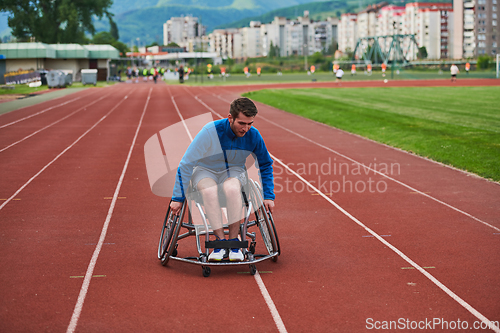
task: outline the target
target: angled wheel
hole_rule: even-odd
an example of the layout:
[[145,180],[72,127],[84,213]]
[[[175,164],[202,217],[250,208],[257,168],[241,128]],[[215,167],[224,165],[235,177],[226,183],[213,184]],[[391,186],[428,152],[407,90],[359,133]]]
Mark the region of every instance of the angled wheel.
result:
[[210,267],[206,266],[202,266],[203,272],[203,276],[205,277],[209,277],[211,273],[211,271]]
[[[255,205],[254,210],[256,221],[262,236],[265,245],[269,255],[272,255],[276,253],[279,255],[280,251],[279,242],[277,237],[276,230],[272,216],[269,211],[268,213],[264,206],[263,200],[260,189],[257,184],[253,181],[251,181],[252,191],[252,198]],[[277,255],[272,259],[277,262]]]
[[[180,229],[181,224],[178,216],[173,215],[170,209],[170,204],[163,224],[161,235],[159,242],[158,253],[158,257],[161,261],[164,266],[168,263],[170,256],[177,252],[177,239]],[[184,204],[181,213],[181,217],[184,211]]]

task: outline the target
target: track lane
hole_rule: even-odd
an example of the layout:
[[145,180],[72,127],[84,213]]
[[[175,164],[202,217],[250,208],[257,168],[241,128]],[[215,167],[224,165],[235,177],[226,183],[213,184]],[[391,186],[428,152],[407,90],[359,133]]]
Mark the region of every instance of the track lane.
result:
[[[179,118],[172,103],[166,86],[162,87],[158,85],[153,93],[151,103],[145,115],[143,127],[139,133],[138,143],[133,152],[129,171],[126,175],[120,196],[127,197],[125,201],[118,201],[110,226],[110,234],[105,241],[115,244],[116,249],[104,248],[96,265],[96,270],[107,276],[104,280],[93,280],[77,329],[88,330],[98,330],[114,327],[122,329],[125,325],[129,331],[143,330],[150,331],[162,330],[166,327],[173,331],[197,331],[201,329],[211,332],[219,330],[221,323],[242,332],[258,331],[273,331],[274,323],[255,283],[247,286],[249,276],[238,272],[249,272],[246,266],[214,269],[213,275],[219,277],[214,279],[206,279],[201,276],[201,267],[172,261],[165,269],[156,258],[156,250],[163,217],[168,203],[167,199],[154,196],[150,190],[144,165],[143,148],[144,143],[149,137],[165,127],[179,122]],[[179,249],[183,255],[196,252],[192,238],[187,244],[183,243]],[[181,108],[182,112],[194,109],[192,102],[187,109]],[[210,316],[208,312],[217,309],[217,316]],[[180,98],[175,100],[182,106],[184,98]],[[177,90],[172,88],[172,94],[176,96]]]
[[[0,213],[3,223],[1,224],[2,252],[2,278],[2,327],[16,332],[17,327],[22,331],[61,330],[66,328],[76,299],[79,280],[70,276],[78,276],[81,271],[79,267],[89,260],[95,236],[104,219],[109,201],[103,198],[113,190],[105,191],[107,185],[114,186],[107,175],[115,166],[116,145],[121,146],[122,136],[107,130],[112,127],[112,122],[110,128],[98,130],[99,126],[93,129],[74,146],[23,190],[22,194],[23,200],[10,202]],[[101,113],[101,118],[113,108],[118,100],[123,99],[127,92],[122,92],[112,106],[103,104],[95,106],[95,111]],[[87,126],[88,130],[93,122],[78,122],[78,128]],[[92,146],[86,141],[90,135],[95,137]],[[110,117],[102,122],[110,121]],[[72,292],[76,294],[72,300]]]
[[43,114],[47,112],[52,111],[72,105],[72,103],[76,102],[82,99],[88,98],[99,91],[95,89],[91,90],[87,90],[79,91],[72,94],[63,96],[43,102],[25,107],[12,111],[6,113],[0,114],[0,129],[6,128],[13,125],[18,124],[24,121]]
[[108,94],[91,101],[86,100],[82,100],[81,103],[73,103],[71,112],[64,112],[54,113],[44,116],[43,119],[30,119],[25,123],[10,127],[2,130],[2,142],[5,146],[0,149],[0,153],[1,153],[53,126],[63,121],[80,112],[84,112],[93,105],[100,102],[107,97],[113,92],[108,90]]
[[[297,165],[301,162],[305,164],[307,165],[308,161],[315,161],[315,153],[308,154],[308,151],[304,148],[302,148],[301,144],[292,140],[287,144],[294,149],[285,150],[283,155],[292,157],[298,155],[293,153],[298,150],[305,153],[307,155],[302,158],[287,158],[287,161],[291,161],[295,160],[295,165]],[[348,200],[342,200],[346,204],[349,202],[355,202],[351,205],[347,207],[353,211],[359,211],[360,207],[364,206],[368,203],[369,205],[369,198],[367,201],[366,195],[359,195],[359,194],[347,196],[344,194],[343,195]],[[481,265],[486,277],[483,281],[487,284],[487,281],[491,281],[491,278],[495,277],[498,274],[495,269],[492,273],[490,268],[493,263],[496,259],[492,259],[492,261],[490,264],[483,262],[486,260],[480,256],[482,260]],[[361,209],[367,216],[368,221],[374,217],[378,217],[378,213],[382,213],[388,209],[395,209],[389,205],[389,207],[384,207],[384,200],[379,204],[381,204],[376,211],[365,210]],[[433,219],[429,220],[428,229],[424,225],[424,229],[431,230],[435,227],[435,223],[440,221],[440,215],[443,215],[442,211],[442,207],[438,207],[434,213],[428,214],[435,217],[434,221]],[[485,292],[481,293],[485,295],[477,294],[472,296],[479,300],[486,301],[486,305],[487,304],[492,301],[496,303],[492,298],[490,293],[487,291],[483,291]],[[490,241],[487,243],[491,246],[487,251],[492,254],[498,253],[498,241],[493,237],[489,237]],[[477,251],[473,251],[475,250],[474,246],[477,246],[477,242],[476,244],[469,244],[473,246],[459,248],[455,249],[456,252],[461,253],[473,253],[478,255]],[[444,234],[455,231],[454,227],[460,229],[462,226],[465,230],[468,226],[470,229],[470,221],[466,221],[464,225],[456,226],[450,226],[450,230],[444,230]],[[423,206],[417,204],[415,208],[408,210],[413,213],[417,210]],[[392,202],[396,202],[401,201],[399,196],[401,195],[397,194]],[[420,241],[428,236],[426,235],[421,235],[421,237],[417,237],[415,240]],[[455,241],[460,245],[461,240],[452,237],[451,242]],[[467,291],[469,288],[464,288],[465,286],[464,284],[457,289]],[[303,128],[303,121],[299,124],[297,121],[296,126]],[[323,161],[321,162],[316,159],[318,165],[329,161]],[[432,250],[419,248],[421,251],[425,252],[425,250],[432,252]],[[449,215],[444,213],[444,218],[449,219]],[[275,132],[273,137],[280,136],[280,134]],[[471,278],[474,278],[474,275],[470,276],[469,274],[469,284]],[[450,257],[452,258],[446,258],[452,261],[456,258]],[[314,130],[314,134],[317,136],[319,133]],[[355,178],[350,179],[354,182],[358,180]],[[485,286],[481,282],[477,286]],[[402,238],[405,240],[408,240],[408,236]],[[458,216],[459,219],[464,217],[462,216]],[[471,270],[473,274],[476,270]],[[375,204],[370,206],[377,207]],[[396,224],[401,222],[399,219]],[[485,246],[481,248],[486,248],[489,246]],[[481,296],[485,296],[486,299],[481,297]],[[284,147],[280,147],[280,151]],[[448,173],[451,169],[447,169]],[[387,206],[387,202],[385,202],[385,206]],[[438,236],[442,236],[441,232]],[[439,237],[435,237],[435,239],[439,239]],[[444,244],[448,245],[451,243],[446,243]],[[463,238],[462,241],[466,241]],[[471,250],[473,252],[467,252]],[[450,278],[449,274],[447,277]],[[493,316],[495,313],[493,311]],[[302,156],[304,153],[301,153]],[[300,162],[297,162],[298,159]],[[491,232],[488,233],[491,235]],[[484,236],[484,233],[481,235]],[[279,118],[282,119],[283,117]],[[425,161],[428,163],[430,162]],[[492,257],[495,258],[495,256]],[[317,156],[320,154],[316,155]],[[397,211],[397,206],[396,209]],[[393,214],[396,215],[398,214]],[[470,256],[473,257],[475,256]]]
[[[125,96],[120,94],[106,100],[85,112],[77,114],[53,126],[37,135],[30,138],[0,153],[0,166],[8,177],[2,178],[2,185],[0,188],[0,198],[5,199],[11,195],[30,178],[65,149],[67,148],[68,144],[74,141],[88,129],[90,125],[98,121],[103,116],[102,109],[109,110]],[[41,120],[44,115],[37,118]]]

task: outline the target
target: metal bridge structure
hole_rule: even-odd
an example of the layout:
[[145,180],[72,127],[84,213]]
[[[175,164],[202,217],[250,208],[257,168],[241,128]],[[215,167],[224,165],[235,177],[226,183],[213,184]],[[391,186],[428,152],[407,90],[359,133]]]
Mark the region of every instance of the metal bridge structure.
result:
[[393,35],[363,37],[358,39],[353,55],[353,59],[363,60],[367,63],[379,64],[383,63],[387,64],[390,60],[403,66],[409,63],[411,57],[417,56],[418,46],[414,34],[395,34]]

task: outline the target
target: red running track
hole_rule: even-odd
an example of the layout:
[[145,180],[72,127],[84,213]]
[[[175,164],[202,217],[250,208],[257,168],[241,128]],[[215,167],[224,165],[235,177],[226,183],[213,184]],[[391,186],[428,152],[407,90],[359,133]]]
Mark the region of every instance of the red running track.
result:
[[[0,192],[1,265],[0,280],[0,332],[136,332],[140,331],[207,332],[360,332],[394,322],[402,329],[424,324],[423,330],[451,331],[452,325],[478,325],[500,320],[500,204],[499,185],[406,153],[260,104],[255,126],[261,131],[275,160],[277,199],[275,217],[283,253],[277,263],[266,261],[256,265],[261,274],[251,277],[246,266],[213,268],[211,278],[202,278],[201,267],[174,261],[164,268],[156,258],[158,237],[168,199],[156,197],[150,191],[142,150],[147,139],[162,129],[180,121],[176,106],[184,119],[210,111],[215,118],[227,115],[229,102],[244,91],[275,86],[194,87],[141,84],[118,84],[107,89],[90,89],[0,116],[0,162],[2,173]],[[499,85],[496,80],[459,80],[460,85]],[[448,80],[436,81],[405,81],[404,85],[449,85]],[[281,85],[286,87],[337,86],[331,83]],[[346,83],[342,86],[369,85],[388,86],[380,83]],[[266,299],[260,287],[264,286],[270,296]]]

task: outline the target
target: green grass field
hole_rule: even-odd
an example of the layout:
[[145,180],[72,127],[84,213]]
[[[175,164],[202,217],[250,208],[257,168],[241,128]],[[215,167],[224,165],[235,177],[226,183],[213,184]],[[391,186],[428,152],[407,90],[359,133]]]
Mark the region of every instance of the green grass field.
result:
[[[191,74],[188,80],[185,81],[184,85],[233,85],[256,84],[268,84],[298,82],[310,82],[314,79],[318,82],[322,82],[335,81],[335,76],[330,71],[329,73],[321,72],[308,75],[304,72],[298,73],[285,73],[280,76],[274,73],[264,73],[259,77],[254,73],[248,78],[243,74],[232,74],[224,79],[215,74],[213,80],[208,80],[205,74],[203,77],[203,82],[201,82],[202,77]],[[350,71],[346,69],[342,81],[361,81],[378,80],[382,81],[384,79],[392,80],[449,79],[450,77],[449,71],[442,71],[441,73],[437,70],[401,70],[399,75],[388,70],[386,77],[382,77],[382,72],[376,71],[371,75],[365,75],[362,71],[358,71],[357,75],[351,76]],[[492,69],[485,71],[473,71],[469,74],[461,73],[458,76],[458,80],[468,78],[496,78],[496,73]],[[167,81],[168,84],[178,84],[178,81]]]
[[[44,85],[39,87],[32,88],[25,84],[20,84],[16,85],[13,85],[14,89],[0,89],[0,95],[23,95],[27,96],[28,95],[35,94],[41,91],[49,90],[48,86]],[[95,87],[92,85],[88,85],[84,86],[81,82],[73,82],[71,86],[66,87],[65,89],[79,88],[86,87]],[[103,87],[117,83],[114,81],[107,82],[103,81],[98,81],[96,87]]]
[[247,97],[292,113],[324,123],[343,130],[361,135],[370,139],[396,147],[476,174],[500,182],[500,87],[433,87],[431,88],[388,88],[308,89],[272,89],[246,93]]

